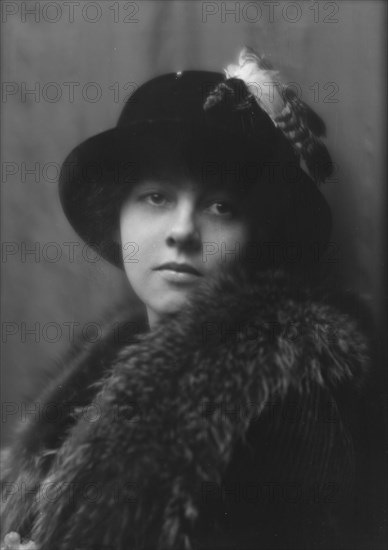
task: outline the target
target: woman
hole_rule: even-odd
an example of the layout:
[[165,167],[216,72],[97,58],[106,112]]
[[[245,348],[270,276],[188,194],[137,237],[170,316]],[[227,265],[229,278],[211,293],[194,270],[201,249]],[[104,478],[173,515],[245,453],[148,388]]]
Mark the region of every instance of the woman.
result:
[[320,283],[317,261],[330,240],[330,210],[313,180],[323,181],[330,172],[330,158],[319,137],[324,131],[322,122],[308,107],[279,87],[271,99],[262,83],[274,82],[276,73],[252,51],[242,51],[238,66],[229,66],[227,75],[197,71],[163,75],[140,86],[124,109],[117,127],[83,142],[70,154],[61,171],[60,190],[64,210],[76,231],[107,260],[124,269],[131,286],[144,306],[142,312],[118,312],[103,341],[72,352],[67,370],[57,377],[40,399],[42,410],[54,402],[60,413],[55,419],[45,416],[22,428],[14,445],[4,453],[3,482],[3,531],[17,531],[6,542],[32,539],[40,550],[86,548],[182,549],[199,548],[331,548],[349,545],[358,465],[353,432],[359,394],[368,369],[368,352],[358,300]]

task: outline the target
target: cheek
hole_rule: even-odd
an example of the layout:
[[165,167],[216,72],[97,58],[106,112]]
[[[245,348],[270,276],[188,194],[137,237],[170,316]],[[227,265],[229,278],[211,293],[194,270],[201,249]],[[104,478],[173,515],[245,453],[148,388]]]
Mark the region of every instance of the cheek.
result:
[[144,215],[142,213],[138,213],[136,209],[129,209],[122,213],[120,221],[120,233],[121,245],[124,252],[132,250],[134,254],[139,261],[151,252],[154,247],[160,233],[154,223],[149,223],[144,219]]
[[129,208],[122,212],[120,223],[120,231],[122,254],[125,273],[128,281],[134,291],[145,304],[154,293],[156,281],[154,275],[153,269],[160,261],[160,252],[163,247],[163,228],[156,218],[144,220],[144,212],[138,212],[136,208]]
[[144,262],[143,258],[146,248],[147,235],[145,233],[144,228],[137,218],[136,213],[128,210],[123,212],[120,221],[120,236],[122,255],[124,268],[128,279],[132,287],[136,287],[138,279],[141,279]]
[[228,226],[212,227],[203,234],[203,260],[207,265],[208,269],[212,270],[221,267],[224,263],[239,262],[243,259],[244,252],[244,248],[248,241],[249,232],[247,224],[243,223],[238,223]]

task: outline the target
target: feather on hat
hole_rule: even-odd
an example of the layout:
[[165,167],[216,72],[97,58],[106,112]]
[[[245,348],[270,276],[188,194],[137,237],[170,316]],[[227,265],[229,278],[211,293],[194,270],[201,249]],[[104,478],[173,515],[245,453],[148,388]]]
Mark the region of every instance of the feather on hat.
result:
[[[325,125],[321,118],[304,102],[300,99],[294,91],[282,83],[279,72],[273,68],[269,61],[250,48],[244,47],[239,56],[238,65],[231,64],[224,70],[228,81],[232,79],[238,79],[244,82],[250,94],[250,101],[254,100],[266,112],[273,122],[282,132],[292,146],[299,159],[304,161],[309,174],[317,183],[321,183],[333,173],[333,164],[329,153],[326,147],[319,138],[325,135]],[[215,101],[209,100],[208,107],[212,105]]]

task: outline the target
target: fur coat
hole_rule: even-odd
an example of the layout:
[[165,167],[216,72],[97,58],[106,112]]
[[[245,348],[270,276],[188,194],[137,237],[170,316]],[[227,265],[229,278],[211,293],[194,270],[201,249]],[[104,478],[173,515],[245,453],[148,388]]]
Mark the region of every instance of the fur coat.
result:
[[356,438],[353,433],[355,404],[369,369],[368,345],[359,318],[358,301],[332,288],[296,286],[280,271],[266,271],[252,277],[237,268],[201,285],[185,310],[167,317],[151,331],[145,331],[142,322],[129,315],[113,325],[102,341],[72,351],[66,370],[57,376],[39,399],[41,415],[19,428],[15,442],[3,452],[2,485],[2,536],[12,530],[37,543],[39,550],[145,549],[256,548],[326,548],[342,544],[357,472]]

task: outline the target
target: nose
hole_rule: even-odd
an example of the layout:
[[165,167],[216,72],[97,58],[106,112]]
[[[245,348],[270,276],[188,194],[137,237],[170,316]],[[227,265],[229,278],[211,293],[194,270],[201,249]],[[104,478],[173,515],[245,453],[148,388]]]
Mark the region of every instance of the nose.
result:
[[196,213],[194,205],[189,201],[177,205],[171,224],[168,229],[166,240],[168,246],[175,246],[183,248],[198,249],[201,243],[200,238],[200,233],[196,218]]

